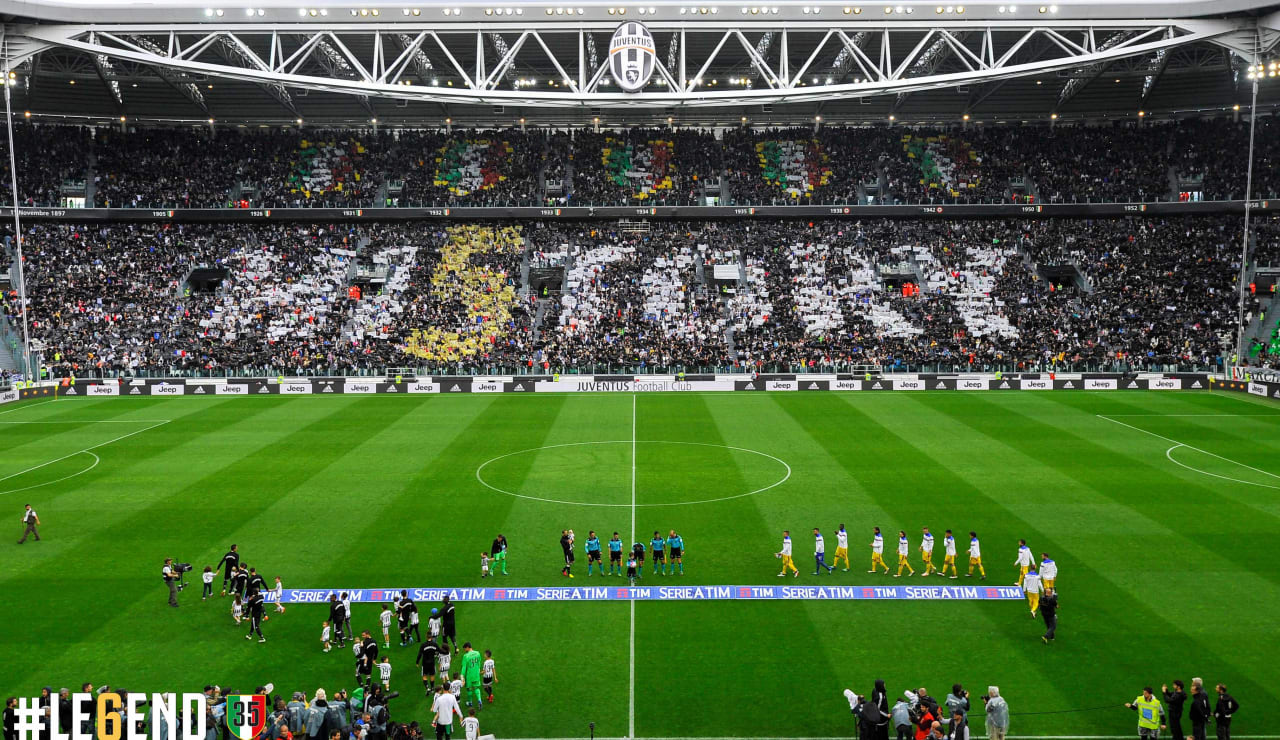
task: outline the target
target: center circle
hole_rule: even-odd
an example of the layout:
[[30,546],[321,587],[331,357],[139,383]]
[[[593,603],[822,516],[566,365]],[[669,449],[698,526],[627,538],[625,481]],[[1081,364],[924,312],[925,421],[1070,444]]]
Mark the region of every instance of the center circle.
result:
[[637,508],[702,504],[726,501],[762,493],[785,483],[791,477],[791,467],[779,458],[756,450],[712,443],[645,440],[618,440],[555,444],[511,452],[487,460],[475,469],[478,482],[491,490],[522,499],[559,504],[602,507]]

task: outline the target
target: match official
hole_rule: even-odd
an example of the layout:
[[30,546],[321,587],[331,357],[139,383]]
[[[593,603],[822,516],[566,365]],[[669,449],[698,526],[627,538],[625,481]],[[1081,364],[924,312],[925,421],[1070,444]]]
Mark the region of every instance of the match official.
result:
[[169,591],[169,596],[168,605],[172,607],[178,607],[177,596],[178,589],[177,584],[179,576],[175,571],[173,567],[173,558],[165,558],[162,570],[162,577]]

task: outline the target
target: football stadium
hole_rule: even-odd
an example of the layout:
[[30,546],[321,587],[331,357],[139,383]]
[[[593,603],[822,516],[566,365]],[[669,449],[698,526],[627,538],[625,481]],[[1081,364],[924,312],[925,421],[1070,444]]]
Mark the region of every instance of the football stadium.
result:
[[4,740],[890,740],[1277,740],[1267,709],[1280,705],[1280,581],[1268,550],[1280,532],[1280,5],[1250,0],[1059,0],[1055,3],[783,0],[607,2],[306,0],[0,0],[0,78],[7,120],[0,150],[0,512],[10,527],[1,555]]

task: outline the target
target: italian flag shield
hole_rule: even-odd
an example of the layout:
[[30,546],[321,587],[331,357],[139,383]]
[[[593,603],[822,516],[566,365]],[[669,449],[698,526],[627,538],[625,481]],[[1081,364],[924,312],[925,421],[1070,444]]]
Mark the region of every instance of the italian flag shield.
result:
[[230,734],[239,740],[254,740],[265,728],[267,717],[267,697],[263,695],[228,695],[226,703],[226,724]]

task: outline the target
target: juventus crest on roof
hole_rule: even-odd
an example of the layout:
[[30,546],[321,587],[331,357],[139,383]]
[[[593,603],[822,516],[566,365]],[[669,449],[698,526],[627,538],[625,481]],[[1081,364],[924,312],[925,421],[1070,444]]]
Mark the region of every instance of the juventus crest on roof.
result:
[[615,31],[611,39],[609,50],[609,62],[611,76],[621,89],[627,92],[638,92],[648,83],[655,69],[656,57],[654,38],[646,26],[640,22],[630,21],[621,24]]

